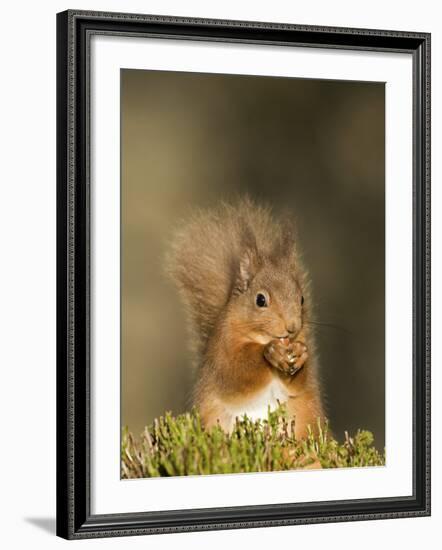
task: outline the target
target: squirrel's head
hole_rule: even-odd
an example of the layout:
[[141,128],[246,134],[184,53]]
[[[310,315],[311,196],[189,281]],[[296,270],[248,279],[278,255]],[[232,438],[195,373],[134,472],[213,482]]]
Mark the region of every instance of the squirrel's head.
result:
[[305,305],[305,301],[300,274],[295,258],[289,255],[264,256],[252,248],[244,251],[236,268],[237,273],[230,303],[232,319],[235,324],[235,331],[251,341],[265,345],[273,339],[287,337],[294,338],[302,328]]

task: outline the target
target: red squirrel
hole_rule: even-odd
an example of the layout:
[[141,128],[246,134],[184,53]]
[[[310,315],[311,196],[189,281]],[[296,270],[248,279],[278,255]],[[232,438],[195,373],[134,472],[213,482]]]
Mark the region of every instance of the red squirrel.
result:
[[196,212],[181,228],[174,237],[168,259],[168,270],[177,286],[187,311],[190,328],[190,343],[197,360],[197,377],[193,395],[193,401],[206,428],[219,423],[224,430],[231,431],[237,418],[245,414],[252,419],[266,419],[269,407],[274,410],[279,403],[285,404],[290,418],[295,420],[295,437],[300,438],[307,436],[309,424],[314,431],[318,421],[324,417],[313,336],[310,328],[311,302],[307,273],[299,257],[293,225],[287,220],[277,221],[268,207],[260,206],[246,197],[234,204],[223,203],[213,210]]

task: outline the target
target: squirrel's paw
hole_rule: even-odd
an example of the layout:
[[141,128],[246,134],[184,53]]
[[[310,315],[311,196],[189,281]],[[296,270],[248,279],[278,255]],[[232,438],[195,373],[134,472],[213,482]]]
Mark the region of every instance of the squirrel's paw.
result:
[[304,343],[297,341],[288,343],[287,339],[282,340],[272,340],[264,349],[264,356],[271,365],[289,375],[294,375],[305,363],[308,357],[307,347]]

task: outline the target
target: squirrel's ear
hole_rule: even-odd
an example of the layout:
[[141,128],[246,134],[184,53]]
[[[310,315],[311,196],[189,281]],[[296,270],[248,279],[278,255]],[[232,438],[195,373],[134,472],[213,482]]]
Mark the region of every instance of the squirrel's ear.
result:
[[256,260],[255,256],[251,250],[246,250],[242,256],[239,263],[239,271],[236,282],[234,290],[239,293],[245,292],[249,287],[250,283],[252,279],[255,274],[256,266]]

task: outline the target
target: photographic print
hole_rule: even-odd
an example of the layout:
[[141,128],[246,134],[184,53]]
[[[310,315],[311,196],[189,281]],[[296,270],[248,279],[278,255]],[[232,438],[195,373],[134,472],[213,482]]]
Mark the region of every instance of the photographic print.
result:
[[389,451],[385,447],[385,83],[222,74],[121,69],[121,478],[128,478],[279,471],[286,470],[384,466]]

